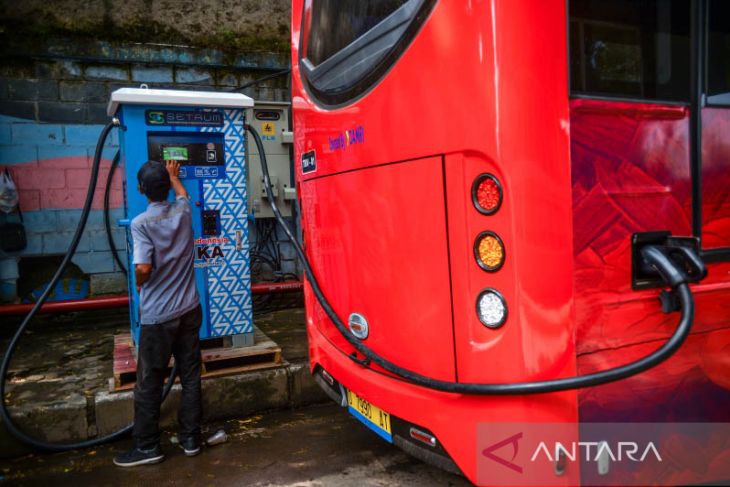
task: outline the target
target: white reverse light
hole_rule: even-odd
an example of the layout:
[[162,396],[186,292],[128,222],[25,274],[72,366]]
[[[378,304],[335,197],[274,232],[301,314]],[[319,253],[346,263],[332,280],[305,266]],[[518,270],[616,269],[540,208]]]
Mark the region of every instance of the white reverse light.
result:
[[477,300],[477,313],[480,320],[487,328],[498,328],[503,325],[507,317],[507,309],[505,301],[499,292],[494,289],[487,289],[481,292]]

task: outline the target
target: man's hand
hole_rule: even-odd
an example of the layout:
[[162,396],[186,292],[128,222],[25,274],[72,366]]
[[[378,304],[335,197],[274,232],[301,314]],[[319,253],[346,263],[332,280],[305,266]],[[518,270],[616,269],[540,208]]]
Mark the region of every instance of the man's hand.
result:
[[166,163],[166,168],[168,173],[169,173],[171,180],[174,179],[179,179],[179,171],[180,165],[179,161],[173,160],[167,160]]
[[169,172],[171,186],[175,193],[176,197],[188,197],[188,194],[179,178],[180,165],[179,161],[172,160],[168,160],[166,163],[166,167],[168,174]]
[[150,279],[152,272],[152,264],[135,264],[135,277],[137,290],[138,294],[141,291],[141,287]]

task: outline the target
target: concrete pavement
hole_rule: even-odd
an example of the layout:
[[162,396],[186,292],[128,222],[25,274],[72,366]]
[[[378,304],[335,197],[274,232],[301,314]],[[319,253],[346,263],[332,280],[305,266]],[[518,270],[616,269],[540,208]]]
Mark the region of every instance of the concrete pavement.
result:
[[442,471],[413,459],[375,435],[341,408],[335,405],[322,405],[295,410],[279,411],[208,426],[210,433],[222,426],[228,431],[228,443],[205,449],[198,457],[188,458],[169,442],[169,433],[162,438],[167,459],[158,465],[124,469],[113,466],[111,461],[115,453],[131,446],[129,440],[91,450],[49,455],[34,455],[0,463],[0,471],[7,485],[36,486],[133,485],[152,485],[156,487],[178,485],[317,487],[322,486],[470,486],[466,479]]
[[[112,375],[113,334],[128,330],[128,319],[125,309],[109,312],[89,312],[42,318],[32,325],[30,333],[23,337],[11,364],[6,397],[13,416],[22,428],[34,437],[62,443],[109,434],[129,424],[133,417],[133,392],[108,392],[109,379]],[[256,324],[281,345],[284,362],[280,367],[203,380],[204,422],[216,421],[243,416],[266,410],[303,406],[329,400],[312,379],[308,369],[306,333],[303,308],[291,308],[255,315]],[[0,422],[0,459],[15,456],[31,451],[10,437]],[[175,424],[180,391],[177,384],[163,406],[161,421],[163,427]],[[296,299],[291,296],[284,296],[279,299]]]

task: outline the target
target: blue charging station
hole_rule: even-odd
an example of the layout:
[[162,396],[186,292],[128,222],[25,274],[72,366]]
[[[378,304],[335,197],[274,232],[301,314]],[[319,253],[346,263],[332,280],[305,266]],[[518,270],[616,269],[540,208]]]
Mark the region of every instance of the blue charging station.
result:
[[[203,321],[200,334],[201,339],[231,336],[233,346],[253,345],[253,330],[248,228],[247,187],[244,128],[246,108],[253,106],[253,100],[243,94],[131,88],[122,88],[112,93],[107,111],[109,115],[119,118],[122,128],[120,132],[121,164],[124,170],[124,196],[125,219],[119,224],[126,225],[147,207],[147,198],[138,192],[136,175],[140,166],[148,160],[179,160],[181,165],[180,177],[190,196],[193,210],[193,225],[196,281],[203,311]],[[140,324],[134,272],[128,272],[131,332],[137,344]],[[128,268],[133,270],[131,234],[127,231]]]

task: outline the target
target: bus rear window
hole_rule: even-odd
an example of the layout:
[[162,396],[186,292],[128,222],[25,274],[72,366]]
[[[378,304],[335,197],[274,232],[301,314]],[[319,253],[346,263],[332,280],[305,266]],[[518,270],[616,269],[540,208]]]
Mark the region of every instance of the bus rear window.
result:
[[330,0],[314,0],[312,5],[311,22],[307,50],[307,58],[315,67],[339,51],[370,30],[406,3],[406,0],[372,0],[352,1]]
[[708,100],[710,104],[730,105],[730,3],[726,0],[712,0],[710,4],[709,17],[709,28],[707,64]]
[[575,95],[585,95],[668,101],[688,101],[690,92],[690,0],[570,0],[570,51],[571,93]]
[[301,53],[300,66],[309,92],[320,105],[334,107],[346,104],[361,96],[378,83],[406,49],[427,18],[436,0],[311,0],[305,3],[302,30],[302,44],[306,47]]

